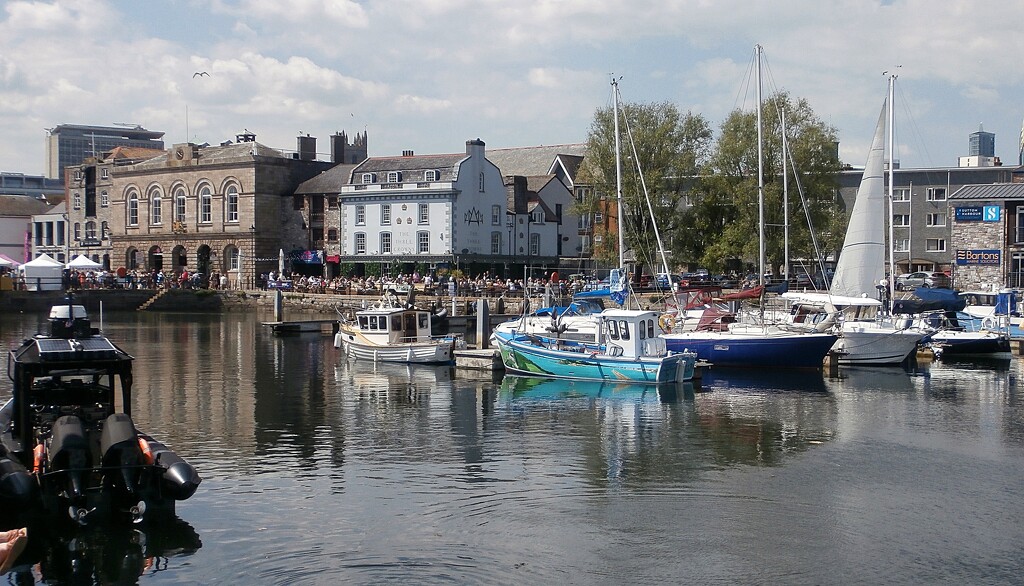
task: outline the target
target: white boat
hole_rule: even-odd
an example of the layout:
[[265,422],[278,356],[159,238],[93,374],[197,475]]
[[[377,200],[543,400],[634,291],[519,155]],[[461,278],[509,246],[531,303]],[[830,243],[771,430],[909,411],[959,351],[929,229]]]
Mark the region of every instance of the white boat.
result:
[[1000,291],[963,291],[958,294],[966,300],[966,305],[963,312],[980,321],[982,327],[992,330],[999,330],[1007,332],[1011,337],[1019,337],[1024,336],[1024,302],[1020,291],[1009,289],[1004,289]]
[[342,321],[334,340],[334,346],[341,349],[350,358],[383,362],[437,364],[454,362],[454,350],[465,346],[461,338],[451,336],[439,337],[431,336],[432,316],[429,311],[398,302],[396,296],[385,296],[379,303],[356,312],[354,321]]
[[788,292],[781,297],[806,306],[820,305],[824,309],[829,303],[841,312],[839,323],[840,336],[832,349],[841,364],[900,364],[915,350],[927,333],[915,327],[907,327],[907,321],[893,319],[886,304],[877,298],[880,292],[891,291],[891,284],[885,280],[886,216],[884,172],[886,115],[892,116],[893,78],[890,77],[889,94],[879,118],[857,197],[850,218],[843,246],[828,294]]

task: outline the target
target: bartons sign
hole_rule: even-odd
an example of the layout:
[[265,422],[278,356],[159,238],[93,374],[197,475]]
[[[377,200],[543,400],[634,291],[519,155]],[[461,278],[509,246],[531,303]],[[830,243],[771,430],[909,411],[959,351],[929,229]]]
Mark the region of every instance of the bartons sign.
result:
[[977,249],[973,250],[957,250],[956,255],[956,265],[1001,265],[1001,251],[993,249],[984,249],[980,250]]

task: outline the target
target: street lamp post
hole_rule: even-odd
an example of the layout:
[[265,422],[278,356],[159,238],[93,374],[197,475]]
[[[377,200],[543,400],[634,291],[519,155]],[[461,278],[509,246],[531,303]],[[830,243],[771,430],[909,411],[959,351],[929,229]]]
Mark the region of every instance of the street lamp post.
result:
[[512,260],[512,264],[514,268],[515,256],[515,244],[513,241],[513,235],[515,227],[515,221],[514,216],[510,216],[507,220],[506,226],[508,229],[509,236],[508,245],[508,255]]
[[255,238],[256,228],[254,224],[251,224],[250,229],[250,262],[251,268],[249,278],[248,280],[250,289],[254,289],[256,285],[256,245]]

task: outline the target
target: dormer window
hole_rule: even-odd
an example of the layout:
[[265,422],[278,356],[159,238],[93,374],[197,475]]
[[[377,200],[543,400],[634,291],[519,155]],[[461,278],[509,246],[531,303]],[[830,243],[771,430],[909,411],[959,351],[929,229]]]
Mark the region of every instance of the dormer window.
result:
[[370,184],[376,182],[376,175],[373,173],[362,173],[362,184]]
[[396,171],[392,171],[387,173],[387,183],[399,183],[402,181],[402,177],[401,172]]
[[424,173],[424,181],[431,182],[439,180],[440,173],[436,170],[426,170]]

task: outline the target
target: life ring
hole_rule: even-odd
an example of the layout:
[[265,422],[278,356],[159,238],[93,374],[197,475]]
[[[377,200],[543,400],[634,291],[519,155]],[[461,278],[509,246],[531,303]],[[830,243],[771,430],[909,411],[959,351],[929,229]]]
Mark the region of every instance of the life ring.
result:
[[659,316],[658,320],[660,328],[666,333],[671,333],[674,321],[673,315],[666,313]]
[[994,330],[996,325],[993,317],[989,316],[983,319],[981,324],[983,329],[990,330]]

